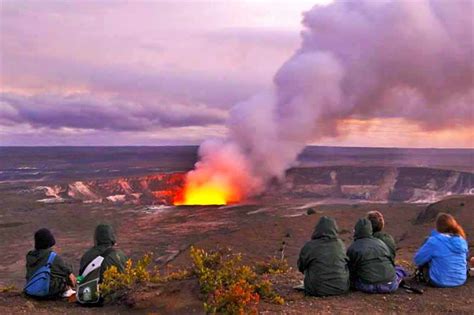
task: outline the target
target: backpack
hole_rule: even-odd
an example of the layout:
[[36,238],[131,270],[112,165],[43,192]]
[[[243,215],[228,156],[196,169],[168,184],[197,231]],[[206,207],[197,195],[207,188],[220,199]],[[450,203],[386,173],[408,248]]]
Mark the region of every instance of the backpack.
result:
[[109,248],[90,262],[86,267],[81,275],[83,278],[77,286],[76,295],[77,301],[82,304],[98,304],[101,300],[99,285],[101,281],[101,267],[104,260],[113,250],[113,248]]
[[51,266],[56,256],[56,252],[51,252],[48,258],[46,265],[41,267],[34,273],[30,279],[26,284],[24,288],[24,291],[27,295],[39,297],[45,297],[49,295],[50,282],[51,276]]

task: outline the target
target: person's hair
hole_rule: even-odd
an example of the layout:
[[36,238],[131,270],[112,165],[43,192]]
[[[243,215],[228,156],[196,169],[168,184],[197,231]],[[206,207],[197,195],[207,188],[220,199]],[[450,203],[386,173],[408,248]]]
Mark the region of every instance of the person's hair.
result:
[[54,237],[50,230],[46,228],[42,228],[35,232],[34,237],[35,245],[35,249],[39,250],[40,249],[46,249],[51,247],[55,245],[56,242]]
[[462,227],[455,219],[452,215],[445,213],[439,213],[436,218],[436,230],[440,233],[445,233],[457,235],[465,239],[466,239],[466,235],[465,232]]
[[367,213],[367,219],[371,222],[373,231],[374,233],[382,230],[384,226],[384,218],[382,214],[378,211],[371,211]]

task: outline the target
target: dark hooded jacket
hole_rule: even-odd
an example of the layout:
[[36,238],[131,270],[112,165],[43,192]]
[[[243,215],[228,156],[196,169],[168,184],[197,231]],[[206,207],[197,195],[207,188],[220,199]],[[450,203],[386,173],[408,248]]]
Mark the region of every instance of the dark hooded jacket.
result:
[[[57,254],[51,266],[51,275],[49,292],[49,296],[60,296],[66,289],[66,285],[72,285],[69,279],[69,275],[73,272],[72,267],[64,262],[62,258]],[[52,247],[47,249],[39,249],[31,250],[26,256],[26,281],[29,281],[35,272],[41,267],[45,266],[48,260],[49,256],[52,251]]]
[[316,296],[325,296],[343,294],[349,290],[349,272],[347,264],[348,259],[345,253],[345,247],[343,242],[338,238],[336,222],[331,218],[323,216],[316,226],[310,241],[307,242],[301,250],[297,264],[300,272],[304,273],[304,284],[305,290],[308,294]]
[[119,272],[124,272],[127,259],[124,253],[120,250],[114,247],[116,240],[115,235],[113,229],[110,225],[105,224],[101,224],[97,226],[94,237],[95,246],[91,248],[85,253],[81,259],[80,264],[80,269],[79,274],[81,275],[89,263],[93,260],[100,255],[102,255],[107,251],[106,256],[101,266],[101,279],[103,275],[103,272],[112,266],[116,266]]
[[389,234],[382,231],[378,231],[378,232],[373,233],[373,236],[383,241],[387,246],[392,256],[392,260],[395,261],[396,253],[396,244],[394,238]]
[[392,255],[389,249],[385,243],[372,235],[372,226],[370,221],[365,218],[359,219],[355,227],[354,237],[354,241],[349,248],[347,252],[349,259],[349,267],[352,280],[358,279],[367,284],[381,284],[393,281],[396,275]]

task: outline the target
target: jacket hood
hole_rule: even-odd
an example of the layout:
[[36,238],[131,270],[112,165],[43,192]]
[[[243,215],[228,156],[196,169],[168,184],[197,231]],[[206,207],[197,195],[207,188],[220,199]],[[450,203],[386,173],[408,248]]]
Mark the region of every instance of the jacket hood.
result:
[[454,253],[466,253],[468,249],[467,242],[461,237],[456,235],[452,235],[440,233],[438,231],[434,230],[433,230],[431,235],[435,237],[440,239],[449,249],[451,251]]
[[96,228],[94,237],[96,246],[103,245],[113,246],[116,242],[116,239],[114,231],[111,225],[105,224],[99,224]]
[[328,238],[337,238],[338,232],[338,228],[336,223],[334,219],[326,216],[322,216],[324,217],[321,217],[316,226],[312,235],[311,239],[316,239],[325,237]]
[[370,221],[366,218],[362,218],[357,221],[357,222],[355,226],[354,237],[354,239],[357,239],[371,237],[373,233],[372,225]]
[[26,262],[27,266],[33,268],[37,266],[40,262],[45,259],[46,256],[49,256],[49,253],[53,250],[49,249],[40,249],[36,250],[36,249],[29,252],[28,253],[26,257]]

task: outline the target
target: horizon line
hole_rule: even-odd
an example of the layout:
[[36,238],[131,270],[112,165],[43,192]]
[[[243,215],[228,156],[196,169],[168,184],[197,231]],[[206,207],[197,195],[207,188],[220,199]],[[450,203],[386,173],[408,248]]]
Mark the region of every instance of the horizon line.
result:
[[[136,148],[143,147],[155,148],[162,147],[199,147],[200,144],[171,144],[167,145],[0,145],[0,148],[103,148],[127,148],[127,147],[131,148],[136,147]],[[474,147],[407,147],[385,146],[363,146],[325,145],[318,145],[310,144],[305,146],[305,148],[310,147],[333,148],[342,148],[365,149],[400,149],[423,150],[474,150]]]

